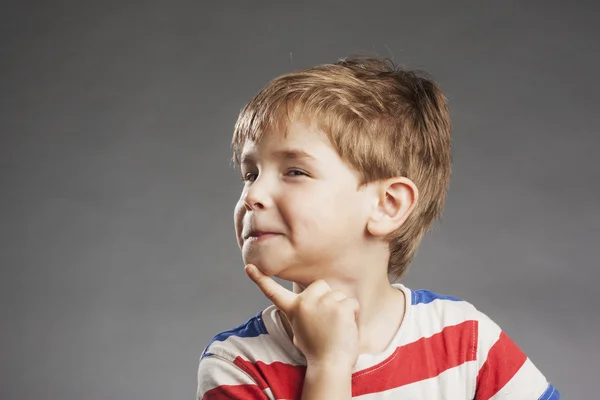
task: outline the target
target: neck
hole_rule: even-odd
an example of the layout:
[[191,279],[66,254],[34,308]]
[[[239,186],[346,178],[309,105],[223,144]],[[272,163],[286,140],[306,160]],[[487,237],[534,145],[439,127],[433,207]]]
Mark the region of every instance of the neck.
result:
[[[384,310],[385,305],[392,301],[403,297],[402,293],[391,285],[386,275],[376,278],[372,276],[354,281],[341,280],[330,278],[319,278],[326,282],[332,289],[341,291],[349,297],[357,299],[360,305],[360,310],[356,320],[359,328],[368,326],[372,321],[377,319]],[[300,294],[310,283],[302,285],[293,281],[293,291]]]
[[[390,284],[387,274],[387,258],[384,263],[374,264],[362,264],[362,268],[356,268],[355,271],[361,271],[361,275],[354,273],[354,277],[346,275],[340,278],[338,273],[336,277],[330,276],[320,277],[334,290],[340,290],[350,297],[357,299],[360,305],[360,309],[356,320],[360,338],[359,349],[360,353],[375,354],[385,349],[395,335],[404,316],[405,302],[404,294]],[[295,293],[300,293],[312,282],[293,283],[293,289]],[[285,329],[292,338],[291,329],[288,324]],[[366,275],[364,265],[370,265]],[[346,271],[353,271],[347,265]]]

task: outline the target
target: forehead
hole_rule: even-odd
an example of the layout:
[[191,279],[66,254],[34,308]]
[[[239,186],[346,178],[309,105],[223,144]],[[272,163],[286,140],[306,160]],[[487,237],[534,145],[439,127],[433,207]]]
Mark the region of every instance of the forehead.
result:
[[271,156],[275,154],[287,156],[286,158],[316,158],[330,157],[332,153],[336,153],[331,144],[327,135],[322,131],[316,127],[310,126],[303,122],[293,120],[285,125],[281,124],[277,127],[269,128],[256,140],[249,139],[245,141],[240,153],[240,160],[254,159]]

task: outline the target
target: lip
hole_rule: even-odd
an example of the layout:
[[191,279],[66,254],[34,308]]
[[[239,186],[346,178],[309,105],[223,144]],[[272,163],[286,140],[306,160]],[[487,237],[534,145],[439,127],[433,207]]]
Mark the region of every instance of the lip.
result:
[[280,235],[279,233],[271,232],[251,232],[243,237],[245,241],[257,242],[261,242]]

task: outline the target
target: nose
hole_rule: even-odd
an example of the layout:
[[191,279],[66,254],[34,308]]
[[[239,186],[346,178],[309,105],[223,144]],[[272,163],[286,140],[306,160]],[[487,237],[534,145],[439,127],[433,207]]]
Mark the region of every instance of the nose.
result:
[[267,180],[259,176],[247,189],[243,197],[244,202],[245,206],[248,210],[252,210],[263,209],[270,207],[272,203],[271,190]]

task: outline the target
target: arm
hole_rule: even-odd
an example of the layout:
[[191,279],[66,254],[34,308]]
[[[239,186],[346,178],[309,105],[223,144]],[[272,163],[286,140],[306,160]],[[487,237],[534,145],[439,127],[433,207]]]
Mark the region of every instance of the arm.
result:
[[351,399],[352,395],[352,389],[351,380],[352,370],[344,365],[337,365],[333,363],[327,364],[312,364],[307,367],[302,394],[302,400],[314,400],[318,399],[341,400]]
[[234,399],[245,400],[267,400],[270,398],[266,395],[271,391],[267,388],[261,388],[253,378],[247,373],[231,362],[217,355],[207,355],[201,359],[198,370],[197,400],[230,400]]
[[475,400],[487,400],[491,398],[495,400],[509,399],[538,400],[556,400],[560,399],[560,394],[508,335],[501,330],[499,326],[482,313],[479,322],[479,344],[477,352],[477,357],[479,366],[476,384]]

